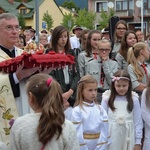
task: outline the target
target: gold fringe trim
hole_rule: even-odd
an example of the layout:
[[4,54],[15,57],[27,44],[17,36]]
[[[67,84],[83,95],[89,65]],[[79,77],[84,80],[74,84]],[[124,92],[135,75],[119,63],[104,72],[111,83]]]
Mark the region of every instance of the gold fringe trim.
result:
[[71,122],[74,124],[80,124],[82,122]]
[[107,141],[105,142],[99,143],[96,145],[101,145],[106,144],[109,142]]
[[83,134],[84,139],[98,139],[100,137],[100,133],[95,133],[97,134]]
[[81,144],[79,145],[82,146],[86,145],[86,143],[85,143]]

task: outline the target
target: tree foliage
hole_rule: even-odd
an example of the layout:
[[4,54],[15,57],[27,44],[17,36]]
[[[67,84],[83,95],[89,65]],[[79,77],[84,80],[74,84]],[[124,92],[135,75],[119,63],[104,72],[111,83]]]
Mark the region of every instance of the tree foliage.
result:
[[109,23],[109,20],[113,15],[114,17],[115,11],[112,9],[111,8],[109,12],[106,12],[102,10],[101,14],[100,15],[101,19],[99,23],[100,24],[99,28],[100,30],[104,28],[108,27]]
[[21,28],[21,29],[25,29],[26,25],[25,19],[24,19],[22,14],[19,14],[18,18],[19,24]]
[[94,26],[94,22],[96,18],[96,13],[95,13],[91,11],[87,11],[86,9],[81,9],[83,10],[79,10],[78,15],[75,19],[75,24],[77,25],[81,25],[79,26],[85,27],[89,29],[94,29],[95,27]]
[[67,8],[71,10],[74,8],[77,13],[79,11],[79,9],[73,1],[68,1],[64,0],[66,1],[60,6]]
[[[13,0],[17,2],[22,2],[22,0]],[[28,2],[33,1],[31,0],[25,0]]]
[[54,22],[51,15],[48,13],[48,10],[45,14],[44,12],[43,19],[41,20],[45,21],[47,26],[46,27],[48,31],[53,27],[53,22]]
[[70,32],[71,30],[74,25],[74,19],[71,13],[69,14],[65,14],[64,16],[61,24],[66,27]]

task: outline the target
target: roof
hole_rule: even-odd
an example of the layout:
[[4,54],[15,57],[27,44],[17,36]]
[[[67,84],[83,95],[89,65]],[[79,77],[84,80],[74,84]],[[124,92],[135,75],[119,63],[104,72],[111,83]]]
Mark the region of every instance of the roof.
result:
[[31,5],[27,3],[22,2],[22,3],[19,4],[17,8],[17,9],[22,5],[30,9],[31,9],[35,8]]
[[[25,18],[29,18],[33,17],[34,13],[35,5],[35,1],[37,0],[33,0],[27,3],[21,2],[15,2],[15,0],[13,4],[12,4],[7,1],[9,0],[0,0],[0,7],[3,11],[4,9],[4,12],[10,12],[15,15],[18,16],[19,16],[18,10],[20,6],[24,6],[30,10],[31,11],[27,14],[24,14],[23,17]],[[45,1],[43,0],[39,0],[37,1],[39,6]],[[56,2],[54,1],[56,4],[58,6]],[[62,14],[63,14],[61,10],[60,10]],[[59,6],[58,8],[60,9]]]
[[59,8],[65,16],[66,12],[68,14],[76,15],[76,12],[74,12],[71,10],[67,8],[60,6],[59,7]]
[[[18,16],[19,14],[17,9],[19,9],[19,7],[23,5],[24,6],[29,9],[30,9],[30,12],[27,14],[23,15],[24,18],[30,18],[34,15],[35,1],[36,0],[33,0],[27,3],[21,2],[16,2],[15,0],[13,4],[12,4],[7,1],[9,0],[0,0],[0,7],[3,11],[4,9],[4,12],[10,12],[15,15]],[[40,5],[42,4],[44,0],[38,0],[39,5]]]
[[[77,7],[79,7],[80,9],[84,9],[85,8],[85,9],[88,9],[88,0],[72,0],[76,4]],[[55,0],[55,1],[59,6],[62,5],[64,3],[64,0]],[[71,0],[70,0],[71,1]],[[81,2],[82,1],[82,2]]]
[[33,9],[28,13],[23,15],[23,18],[32,18],[34,14],[34,10]]
[[[11,12],[17,8],[17,6],[21,3],[19,2],[15,2],[12,4],[10,3],[6,0],[0,0],[0,8],[1,8],[6,12]],[[12,6],[13,4],[13,8]]]

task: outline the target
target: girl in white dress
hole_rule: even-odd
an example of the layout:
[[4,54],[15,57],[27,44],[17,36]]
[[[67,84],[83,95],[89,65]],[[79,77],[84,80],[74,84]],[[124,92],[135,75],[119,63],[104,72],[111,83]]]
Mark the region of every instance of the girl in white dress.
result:
[[77,134],[79,141],[80,146],[80,150],[106,150],[108,143],[108,120],[106,111],[103,108],[103,107],[98,104],[97,103],[96,99],[97,95],[97,84],[98,86],[96,79],[94,79],[91,75],[87,75],[82,77],[78,84],[77,91],[77,97],[74,108],[73,107],[71,119],[74,124],[76,128]]
[[55,81],[48,75],[39,73],[30,77],[28,81],[27,82],[26,87],[28,96],[28,100],[29,104],[34,111],[34,113],[28,114],[24,116],[20,117],[16,120],[15,121],[11,129],[10,140],[10,150],[79,150],[79,144],[77,138],[76,131],[73,124],[69,121],[65,120],[65,117],[63,111],[64,110],[63,105],[62,91],[59,84]]
[[132,86],[129,74],[124,70],[118,70],[114,75],[112,81],[111,87],[111,91],[109,90],[104,93],[102,99],[102,104],[101,104],[107,112],[108,113],[108,117],[109,133],[111,140],[111,144],[110,144],[108,149],[111,150],[141,150],[141,146],[142,130],[143,126],[142,122],[140,106],[138,95],[134,92],[132,92]]
[[143,150],[149,150],[150,148],[150,76],[149,78],[148,85],[146,89],[144,89],[142,94],[141,101],[141,109],[142,117],[144,121],[145,131],[144,139]]

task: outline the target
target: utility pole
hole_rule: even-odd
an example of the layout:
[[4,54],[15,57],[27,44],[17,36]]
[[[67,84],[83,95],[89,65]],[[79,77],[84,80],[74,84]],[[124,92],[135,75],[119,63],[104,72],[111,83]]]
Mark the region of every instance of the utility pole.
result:
[[36,34],[36,39],[35,40],[37,45],[39,45],[39,1],[37,0],[35,0],[35,14],[36,22],[35,20]]
[[141,0],[141,30],[143,34],[143,0]]

